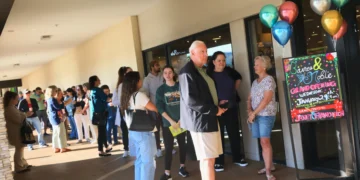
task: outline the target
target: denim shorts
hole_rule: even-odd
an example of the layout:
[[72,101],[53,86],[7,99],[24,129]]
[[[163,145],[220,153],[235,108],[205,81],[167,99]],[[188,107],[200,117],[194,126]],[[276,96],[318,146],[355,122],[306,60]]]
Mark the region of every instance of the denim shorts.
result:
[[251,129],[253,138],[270,138],[273,126],[274,126],[275,118],[275,116],[256,116],[256,117],[253,123],[251,124],[249,124],[249,128]]

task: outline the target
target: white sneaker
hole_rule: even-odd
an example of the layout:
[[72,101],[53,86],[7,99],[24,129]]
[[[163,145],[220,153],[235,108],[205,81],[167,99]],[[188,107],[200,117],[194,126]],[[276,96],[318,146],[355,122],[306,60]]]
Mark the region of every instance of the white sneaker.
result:
[[129,156],[130,156],[129,151],[125,151],[122,157],[125,158]]
[[158,149],[156,155],[158,157],[162,157],[163,155],[162,154],[162,150],[160,149]]

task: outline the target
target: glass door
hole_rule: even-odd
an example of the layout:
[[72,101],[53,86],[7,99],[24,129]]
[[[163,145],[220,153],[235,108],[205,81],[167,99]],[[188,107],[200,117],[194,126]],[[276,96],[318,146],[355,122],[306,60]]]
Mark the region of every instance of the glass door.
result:
[[[275,63],[274,58],[274,54],[272,44],[272,37],[271,30],[263,25],[260,21],[259,16],[255,16],[249,18],[245,20],[248,51],[249,63],[249,67],[251,75],[251,80],[253,81],[257,78],[253,68],[254,64],[254,60],[256,56],[264,55],[265,56],[269,56],[273,64],[273,68],[268,71],[268,74],[272,76],[277,82]],[[280,109],[278,104],[278,110],[276,115],[276,119],[271,135],[271,141],[273,149],[273,156],[274,162],[282,164],[286,164],[286,158],[284,144],[282,126]],[[279,96],[277,88],[275,93],[276,101],[279,102]],[[260,143],[259,145],[260,149],[260,155],[262,156]]]

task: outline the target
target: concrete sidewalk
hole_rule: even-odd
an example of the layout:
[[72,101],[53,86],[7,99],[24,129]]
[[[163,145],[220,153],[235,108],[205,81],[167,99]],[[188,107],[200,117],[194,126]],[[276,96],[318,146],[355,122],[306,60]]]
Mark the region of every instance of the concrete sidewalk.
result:
[[[103,158],[99,158],[97,154],[97,144],[92,145],[87,143],[81,144],[75,144],[76,141],[68,141],[71,145],[70,148],[74,151],[61,154],[54,154],[51,147],[42,149],[38,149],[36,145],[34,151],[29,151],[25,148],[25,158],[27,159],[28,163],[34,166],[31,171],[23,174],[15,174],[15,180],[120,180],[134,180],[134,175],[133,158],[122,158],[123,149],[122,145],[114,146],[112,156]],[[260,162],[250,161],[248,167],[240,167],[232,164],[230,158],[231,157],[226,157],[226,162],[225,171],[216,174],[216,178],[220,180],[231,180],[235,179],[252,180],[267,180],[264,175],[261,176],[256,174],[258,169],[263,168],[263,163]],[[277,171],[273,174],[280,180],[295,180],[295,170],[281,165],[276,165]],[[190,177],[186,178],[188,180],[201,180],[198,161],[186,161],[187,170],[190,172]],[[179,161],[178,154],[174,154],[172,173],[173,179],[184,179],[178,175]],[[155,180],[158,180],[164,172],[164,158],[157,158],[157,167]],[[318,177],[328,177],[330,176],[322,173],[309,171],[301,171],[301,178]],[[11,155],[13,156],[14,150],[12,148]],[[49,143],[50,136],[46,137]]]

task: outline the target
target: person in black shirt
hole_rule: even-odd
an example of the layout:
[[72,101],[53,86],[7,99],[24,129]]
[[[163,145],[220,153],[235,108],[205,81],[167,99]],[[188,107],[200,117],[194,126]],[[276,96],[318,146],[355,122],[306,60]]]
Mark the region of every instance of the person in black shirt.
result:
[[[30,99],[31,91],[27,89],[26,88],[23,92],[24,96],[24,99],[19,103],[18,108],[21,111],[26,113],[29,112],[33,112],[32,116],[30,116],[26,118],[27,122],[33,126],[36,130],[38,134],[38,139],[39,147],[41,148],[48,147],[44,140],[42,130],[40,121],[36,113],[37,112],[39,108],[36,100],[31,98]],[[29,151],[34,150],[33,146],[34,145],[30,144],[28,146]]]

